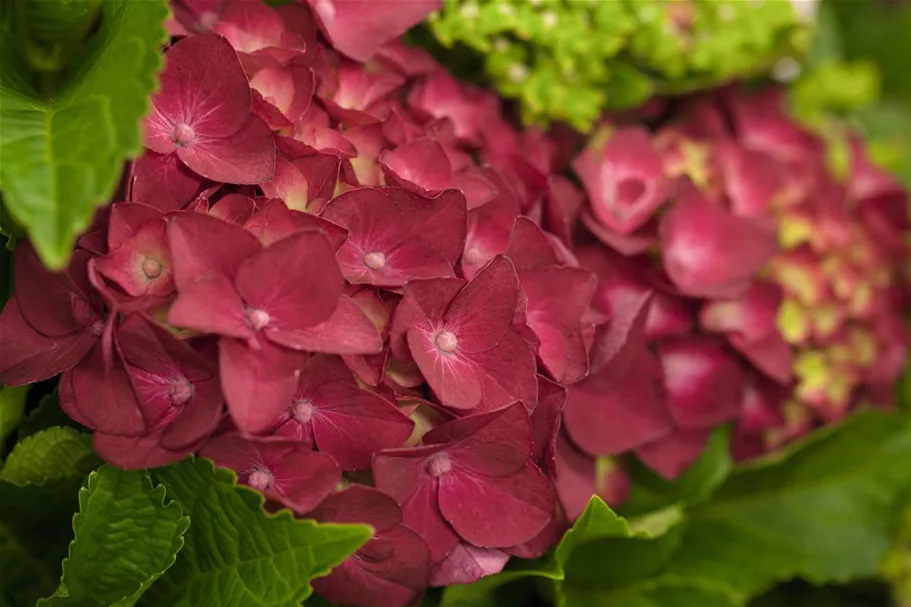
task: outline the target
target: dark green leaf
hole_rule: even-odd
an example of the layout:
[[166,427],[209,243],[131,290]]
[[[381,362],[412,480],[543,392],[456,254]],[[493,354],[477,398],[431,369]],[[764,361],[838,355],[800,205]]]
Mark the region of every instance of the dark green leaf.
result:
[[0,386],[0,456],[2,456],[2,445],[5,440],[17,427],[21,420],[26,398],[28,391],[28,387],[14,387]]
[[870,411],[860,413],[839,426],[823,429],[808,441],[770,460],[760,462],[737,471],[716,492],[712,500],[689,510],[690,523],[679,548],[665,573],[686,578],[707,579],[726,585],[743,596],[749,596],[780,580],[801,576],[813,582],[842,581],[876,575],[878,563],[891,544],[896,503],[911,479],[911,421],[906,417]]
[[0,33],[0,67],[5,75],[0,85],[0,182],[8,210],[27,231],[45,264],[57,268],[65,265],[76,234],[88,227],[95,207],[109,199],[118,183],[125,158],[138,155],[143,150],[139,120],[147,112],[149,96],[155,85],[154,75],[161,63],[161,46],[167,37],[162,24],[168,12],[165,0],[103,0],[100,28],[85,45],[83,58],[64,81],[61,94],[47,94],[25,66],[23,32],[8,19]]
[[70,427],[82,431],[88,431],[87,429],[67,416],[60,407],[56,394],[46,394],[40,401],[37,407],[30,412],[20,423],[17,432],[17,439],[20,441],[27,437],[54,426]]
[[154,488],[146,471],[125,471],[106,465],[90,475],[85,486],[79,492],[80,511],[72,520],[76,538],[70,543],[69,556],[62,564],[63,574],[59,586],[54,595],[39,602],[38,607],[131,607],[154,580],[175,562],[176,556],[183,545],[183,535],[191,523],[174,501],[166,504],[165,489],[160,485]]
[[0,480],[0,591],[14,607],[33,607],[38,599],[53,592],[59,581],[61,560],[66,556],[68,543],[72,538],[72,516],[78,507],[78,492],[83,479],[76,477],[48,483],[42,487],[32,486],[18,487]]
[[153,607],[297,607],[311,592],[310,579],[327,573],[371,537],[371,528],[360,525],[321,525],[309,520],[295,520],[288,510],[269,515],[262,509],[263,499],[259,493],[236,485],[236,476],[227,469],[215,468],[208,459],[190,459],[155,472],[154,477],[165,486],[168,496],[176,500],[193,522],[185,537],[185,545],[176,562],[143,596],[138,604]]
[[97,464],[98,460],[92,449],[92,440],[90,435],[81,433],[71,428],[53,427],[31,436],[18,443],[8,457],[0,472],[0,480],[21,486],[29,484],[41,485],[50,480],[75,476],[82,477]]

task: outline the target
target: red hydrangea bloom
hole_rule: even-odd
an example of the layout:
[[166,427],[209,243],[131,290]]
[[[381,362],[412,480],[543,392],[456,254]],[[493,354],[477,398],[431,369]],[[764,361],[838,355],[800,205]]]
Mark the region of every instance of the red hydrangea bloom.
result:
[[481,548],[505,548],[526,542],[540,533],[553,517],[554,501],[553,491],[545,476],[532,462],[532,428],[524,405],[517,403],[503,409],[462,418],[440,425],[423,436],[423,446],[410,449],[385,450],[374,456],[373,471],[377,487],[392,496],[402,505],[405,523],[424,537],[430,547],[432,563],[440,562],[462,542]]
[[75,252],[67,270],[58,274],[46,270],[29,244],[23,244],[18,248],[15,258],[14,273],[16,292],[5,305],[0,320],[0,383],[8,385],[22,385],[50,378],[77,365],[94,347],[102,333],[106,317],[101,298],[90,285],[87,274],[90,255],[80,251]]
[[408,604],[424,592],[429,580],[429,553],[426,542],[416,533],[403,524],[402,510],[393,498],[376,489],[361,485],[351,485],[325,499],[318,508],[307,515],[318,521],[329,523],[359,523],[371,525],[375,531],[374,536],[351,557],[337,567],[327,576],[313,580],[314,589],[330,601],[341,604],[359,605],[365,607],[395,607]]
[[409,191],[395,188],[358,188],[337,196],[323,209],[322,217],[348,230],[349,236],[338,252],[337,257],[345,278],[352,283],[363,283],[386,287],[404,286],[409,280],[452,277],[456,274],[454,268],[464,245],[467,214],[464,196],[451,189],[429,199]]
[[519,399],[532,408],[536,401],[536,388],[534,355],[512,324],[519,302],[519,282],[513,265],[505,256],[496,258],[468,283],[457,279],[445,279],[411,282],[406,285],[404,299],[397,309],[393,326],[393,351],[400,360],[412,357],[443,405],[458,410],[492,410]]
[[161,89],[152,98],[152,111],[145,121],[145,146],[159,154],[174,154],[192,171],[211,180],[231,183],[254,184],[269,181],[274,171],[275,159],[275,144],[273,134],[261,119],[251,114],[251,96],[249,84],[235,52],[224,38],[214,34],[203,34],[186,38],[174,44],[166,54],[167,67],[161,75]]
[[345,471],[369,468],[372,454],[381,449],[402,446],[412,433],[415,423],[392,403],[376,393],[361,388],[350,371],[339,358],[317,354],[301,369],[298,387],[287,407],[270,431],[273,435],[291,438],[310,444],[331,455]]
[[224,434],[211,440],[202,449],[201,454],[212,459],[216,464],[233,469],[237,474],[240,482],[261,491],[268,497],[276,500],[299,512],[309,512],[329,495],[340,479],[339,468],[332,458],[326,454],[313,451],[306,445],[293,441],[247,439],[238,435]]

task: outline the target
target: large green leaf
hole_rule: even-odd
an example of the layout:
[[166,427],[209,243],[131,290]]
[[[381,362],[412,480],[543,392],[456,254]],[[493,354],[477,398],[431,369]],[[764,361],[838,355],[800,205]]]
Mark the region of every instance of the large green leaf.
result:
[[7,17],[0,30],[0,67],[5,75],[0,81],[0,181],[6,206],[16,220],[26,228],[44,263],[57,268],[65,266],[76,235],[88,226],[95,208],[109,199],[118,183],[125,158],[138,155],[143,148],[139,121],[148,109],[148,98],[155,85],[155,74],[161,63],[161,47],[167,36],[162,24],[168,13],[166,0],[103,0],[100,26],[59,94],[42,93],[21,57],[25,47],[24,33]]
[[26,397],[28,392],[28,387],[14,387],[0,386],[0,457],[3,453],[2,445],[5,440],[17,427],[21,420],[24,409]]
[[58,585],[61,560],[66,556],[68,543],[72,538],[72,516],[78,506],[77,494],[83,478],[74,477],[48,483],[41,487],[30,485],[21,488],[0,480],[0,592],[13,607],[33,607],[39,598],[53,592]]
[[208,459],[192,459],[155,471],[154,477],[165,486],[168,496],[176,500],[193,522],[185,537],[185,544],[176,562],[141,598],[139,604],[148,607],[296,607],[311,594],[310,579],[326,574],[371,537],[371,528],[360,525],[322,525],[309,520],[296,520],[287,509],[272,515],[264,512],[262,495],[247,488],[236,486],[236,476],[229,470],[215,467]]
[[153,487],[147,471],[125,471],[106,465],[91,474],[79,494],[80,511],[73,519],[75,538],[70,544],[68,558],[63,561],[60,585],[54,595],[39,602],[38,607],[131,607],[152,582],[174,563],[190,523],[176,502],[166,503],[164,486]]
[[70,428],[53,427],[26,438],[17,444],[0,470],[0,480],[21,486],[28,484],[42,484],[49,480],[74,476],[82,476],[94,467],[98,461],[92,450],[91,436]]
[[819,431],[814,437],[775,458],[736,471],[710,500],[689,510],[689,523],[680,546],[663,575],[709,580],[726,585],[742,596],[750,596],[780,580],[801,577],[820,583],[875,576],[880,559],[890,546],[898,501],[911,480],[911,422],[907,417],[870,411],[861,413],[838,426]]
[[[473,584],[452,586],[445,589],[440,607],[497,607],[496,594],[506,585],[531,578],[550,583],[558,606],[577,607],[596,604],[615,605],[647,605],[646,601],[659,584],[665,593],[672,583],[663,579],[656,584],[652,578],[663,566],[678,544],[683,528],[681,509],[674,507],[631,521],[618,516],[598,497],[594,495],[572,528],[565,534],[553,553],[535,561],[513,560],[502,573],[481,580]],[[682,583],[687,589],[694,584]],[[705,607],[716,607],[711,602]]]

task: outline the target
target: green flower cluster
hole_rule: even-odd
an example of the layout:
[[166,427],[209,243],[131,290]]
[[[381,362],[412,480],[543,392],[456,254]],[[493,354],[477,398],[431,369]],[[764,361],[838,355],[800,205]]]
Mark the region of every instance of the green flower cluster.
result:
[[[482,55],[485,73],[502,95],[519,100],[523,117],[532,124],[561,119],[580,129],[587,129],[605,108],[618,109],[635,107],[655,93],[675,93],[711,86],[734,76],[766,69],[783,56],[804,50],[810,36],[792,2],[777,0],[445,0],[444,8],[429,21],[430,32],[445,48],[462,44]],[[813,0],[799,0],[809,6]]]

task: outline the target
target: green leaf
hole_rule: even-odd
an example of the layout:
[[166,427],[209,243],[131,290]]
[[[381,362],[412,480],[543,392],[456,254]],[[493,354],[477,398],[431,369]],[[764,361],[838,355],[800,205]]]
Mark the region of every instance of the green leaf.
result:
[[872,411],[862,412],[838,426],[819,431],[813,437],[778,456],[738,470],[716,492],[712,500],[689,509],[689,524],[678,551],[664,573],[671,576],[711,580],[724,584],[742,596],[750,596],[778,581],[801,576],[814,583],[839,582],[876,575],[879,561],[890,546],[897,502],[911,479],[911,420],[905,417]]
[[72,476],[82,476],[94,467],[98,461],[92,450],[92,440],[90,435],[81,433],[71,428],[53,427],[26,438],[15,446],[0,472],[0,479],[18,486],[29,484],[40,485],[50,480]]
[[296,607],[311,594],[310,579],[326,574],[371,537],[371,528],[361,525],[322,525],[309,520],[296,520],[288,509],[271,515],[262,509],[262,495],[245,487],[236,487],[236,476],[229,470],[214,467],[208,459],[189,459],[154,472],[154,478],[165,486],[168,496],[176,500],[193,522],[185,537],[185,545],[176,562],[143,596],[138,604],[153,607]]
[[41,487],[31,485],[20,487],[0,481],[0,592],[14,607],[33,606],[38,599],[53,592],[59,582],[60,562],[66,556],[68,543],[72,538],[72,516],[78,506],[77,495],[83,479],[75,477],[47,483]]
[[730,429],[726,426],[718,429],[712,434],[701,456],[676,480],[668,481],[637,460],[630,463],[628,469],[631,479],[632,489],[628,500],[618,509],[623,516],[639,515],[661,509],[676,503],[696,503],[706,500],[730,473],[733,465],[730,455]]
[[26,398],[28,391],[28,387],[14,387],[0,386],[0,456],[3,452],[2,447],[3,442],[16,428],[19,424],[23,414]]
[[532,561],[512,560],[502,573],[482,579],[474,584],[450,586],[445,589],[440,607],[497,607],[496,593],[508,584],[530,578],[550,582],[558,605],[616,604],[608,602],[584,603],[590,594],[607,596],[619,591],[634,597],[635,585],[646,580],[661,568],[676,547],[682,534],[682,514],[679,508],[672,507],[641,518],[628,521],[618,516],[597,496],[593,496],[573,527],[564,536],[554,551],[543,558]]
[[38,607],[131,607],[148,587],[174,563],[184,541],[183,536],[191,523],[176,502],[166,503],[164,486],[153,487],[147,471],[123,471],[106,464],[90,475],[79,493],[80,512],[73,519],[74,538],[69,547],[69,556],[63,561],[60,585],[52,597],[39,601]]
[[660,580],[653,583],[647,582],[624,589],[606,591],[595,588],[573,588],[565,595],[563,605],[567,607],[590,607],[594,605],[625,607],[739,607],[743,604],[721,590],[704,586],[695,581],[686,580],[672,581]]
[[56,394],[47,394],[42,398],[37,406],[21,421],[17,430],[17,438],[20,442],[27,437],[52,427],[57,426],[73,428],[85,432],[89,430],[70,418],[61,408]]
[[105,0],[101,10],[101,29],[90,38],[81,61],[68,76],[59,95],[43,92],[21,57],[26,43],[9,18],[0,32],[0,68],[5,73],[0,88],[0,180],[7,209],[27,231],[44,263],[58,269],[66,264],[76,234],[88,227],[95,207],[110,199],[121,175],[124,158],[136,156],[142,151],[140,119],[148,110],[148,98],[155,86],[155,73],[161,64],[161,47],[167,36],[162,24],[168,13],[165,0]]

